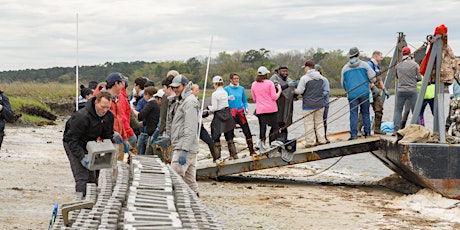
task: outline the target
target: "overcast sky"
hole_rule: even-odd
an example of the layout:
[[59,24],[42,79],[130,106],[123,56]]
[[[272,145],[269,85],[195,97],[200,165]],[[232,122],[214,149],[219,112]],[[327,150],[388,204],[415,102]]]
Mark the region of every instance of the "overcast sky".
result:
[[327,51],[338,49],[346,51],[352,46],[356,46],[368,56],[374,50],[380,50],[388,56],[392,56],[398,32],[404,32],[411,48],[421,46],[427,34],[432,34],[436,25],[445,24],[449,29],[449,43],[456,55],[460,55],[460,0],[425,0],[411,1],[389,0],[385,1],[299,0],[233,0],[229,1],[209,0],[129,0],[66,0],[62,1],[50,0],[2,0],[0,7],[0,71],[9,70],[75,66],[77,61],[77,12],[78,14],[78,57],[80,65],[95,65],[107,62],[134,61],[153,61],[186,60],[193,56],[208,56],[211,37],[213,37],[213,48],[210,56],[215,57],[219,52],[226,51],[230,53],[263,48],[276,52],[322,48]]

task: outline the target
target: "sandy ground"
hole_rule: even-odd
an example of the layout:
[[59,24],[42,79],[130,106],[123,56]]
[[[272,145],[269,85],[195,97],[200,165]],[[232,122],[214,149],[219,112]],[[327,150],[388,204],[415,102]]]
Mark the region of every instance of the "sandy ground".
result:
[[[210,211],[225,225],[226,229],[456,229],[460,229],[460,215],[459,200],[446,199],[435,193],[424,189],[412,194],[400,193],[398,187],[411,187],[396,176],[391,176],[390,172],[375,159],[365,153],[344,158],[341,162],[325,172],[315,176],[311,176],[334,163],[337,159],[288,166],[280,168],[268,169],[221,178],[217,181],[211,180],[199,181],[201,198]],[[37,127],[25,127],[8,125],[4,142],[0,154],[0,229],[47,229],[54,203],[60,204],[71,201],[74,196],[74,183],[69,164],[62,145],[62,136],[64,120],[60,119],[57,126]],[[363,162],[376,168],[373,172],[369,172],[353,162]]]

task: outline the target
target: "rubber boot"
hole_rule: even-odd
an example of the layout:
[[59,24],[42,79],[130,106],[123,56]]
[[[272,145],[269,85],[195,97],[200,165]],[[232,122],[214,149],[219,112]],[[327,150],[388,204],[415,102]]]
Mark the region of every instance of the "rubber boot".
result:
[[250,139],[246,139],[247,144],[249,149],[250,155],[254,155],[256,154],[255,152],[252,138],[248,138]]
[[209,149],[212,157],[214,161],[217,159],[218,159],[216,153],[215,146],[216,145],[212,142],[208,144]]
[[376,114],[375,117],[374,130],[374,134],[386,134],[386,133],[381,131],[381,126],[382,116],[379,116],[379,114]]
[[238,159],[238,157],[235,144],[233,141],[234,140],[229,140],[228,142],[227,140],[228,147],[230,154],[230,159]]
[[214,142],[213,145],[214,145],[214,149],[213,162],[217,161],[216,160],[221,158],[221,146],[220,142]]

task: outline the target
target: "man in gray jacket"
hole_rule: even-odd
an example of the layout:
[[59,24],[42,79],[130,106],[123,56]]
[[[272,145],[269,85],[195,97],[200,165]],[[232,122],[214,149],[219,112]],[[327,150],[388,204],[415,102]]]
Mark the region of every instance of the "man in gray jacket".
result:
[[306,72],[306,74],[300,78],[299,84],[297,88],[294,92],[297,94],[302,94],[303,100],[302,106],[304,118],[304,123],[306,135],[305,136],[305,147],[308,148],[320,144],[326,144],[325,132],[324,128],[323,119],[324,108],[326,104],[325,98],[329,96],[329,84],[327,79],[314,69],[315,63],[310,60],[305,62],[304,68]]
[[194,192],[198,193],[198,185],[196,181],[196,167],[198,150],[198,122],[199,102],[192,92],[191,87],[193,83],[188,81],[186,77],[182,75],[177,75],[173,80],[170,86],[177,96],[177,104],[175,108],[175,113],[172,119],[171,128],[171,143],[173,151],[173,157],[171,161],[172,168],[179,174]]
[[403,61],[396,66],[396,80],[397,78],[396,92],[395,107],[393,119],[394,125],[394,131],[396,132],[400,129],[400,125],[401,115],[403,110],[404,104],[408,101],[410,102],[410,106],[412,113],[415,108],[418,93],[417,92],[417,81],[423,80],[419,72],[419,66],[410,56],[411,52],[408,46],[402,48]]

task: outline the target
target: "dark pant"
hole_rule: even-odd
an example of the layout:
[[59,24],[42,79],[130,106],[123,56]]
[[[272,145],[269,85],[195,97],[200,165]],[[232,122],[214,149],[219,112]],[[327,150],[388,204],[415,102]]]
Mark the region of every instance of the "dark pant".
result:
[[276,113],[258,114],[257,115],[258,118],[260,131],[259,136],[261,141],[265,141],[266,137],[266,135],[267,125],[271,126],[269,137],[269,142],[271,142],[279,138],[279,129],[277,119],[277,113],[275,112]]
[[[232,129],[231,131],[225,132],[224,135],[226,141],[230,141],[233,140],[234,134]],[[220,142],[220,135],[217,139],[213,140],[215,142]]]
[[75,187],[76,192],[82,192],[83,196],[86,196],[86,184],[89,183],[96,183],[97,181],[96,171],[90,171],[84,167],[83,166],[78,158],[74,156],[74,155],[71,151],[68,145],[68,143],[64,142],[63,141],[64,148],[70,163],[71,168],[74,178],[76,184]]
[[247,122],[243,124],[243,123],[238,115],[237,114],[234,118],[235,122],[236,123],[241,127],[246,139],[252,138],[252,136],[249,126]]
[[200,139],[204,142],[209,145],[210,144],[212,143],[212,140],[208,132],[204,127],[205,126],[201,125],[200,135]]
[[424,99],[422,105],[419,118],[420,120],[420,125],[425,126],[424,117],[424,112],[427,106],[428,105],[429,105],[433,116],[434,114],[434,98],[432,99]]
[[326,105],[324,108],[323,117],[323,121],[325,133],[326,136],[327,133],[327,119],[328,115],[329,105]]
[[2,145],[2,144],[4,136],[5,121],[4,120],[0,120],[0,150]]

